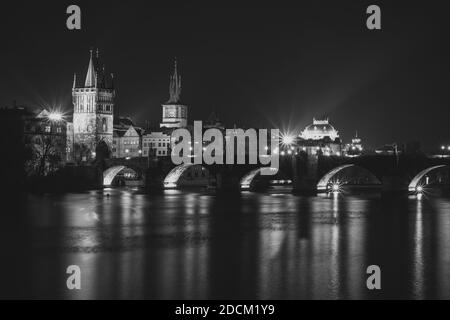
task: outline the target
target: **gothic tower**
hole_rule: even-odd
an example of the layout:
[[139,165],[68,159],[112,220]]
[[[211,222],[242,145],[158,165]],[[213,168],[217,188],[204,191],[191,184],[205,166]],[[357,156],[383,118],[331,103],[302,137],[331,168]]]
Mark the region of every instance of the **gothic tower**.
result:
[[111,152],[113,141],[113,114],[115,93],[112,73],[109,78],[106,76],[104,65],[100,70],[98,49],[94,58],[93,53],[91,49],[90,55],[90,59],[84,85],[78,87],[75,73],[72,91],[72,95],[74,110],[73,116],[74,144],[74,148],[79,148],[83,151],[86,160],[96,157],[94,153],[98,144],[103,141]]
[[181,102],[181,76],[178,75],[177,65],[177,61],[175,59],[174,68],[174,72],[170,78],[169,95],[169,100],[164,104],[162,106],[163,111],[162,120],[160,127],[172,128],[187,127],[187,117],[188,107]]

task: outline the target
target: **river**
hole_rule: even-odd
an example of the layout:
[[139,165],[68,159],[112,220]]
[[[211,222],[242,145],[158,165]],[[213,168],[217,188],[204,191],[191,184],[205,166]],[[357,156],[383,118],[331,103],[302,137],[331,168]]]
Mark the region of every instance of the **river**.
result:
[[[3,248],[1,297],[76,299],[397,299],[450,298],[450,198],[383,197],[379,195],[337,195],[310,197],[293,196],[286,189],[275,189],[267,193],[220,194],[171,190],[157,195],[149,195],[134,189],[106,189],[98,191],[52,195],[26,195],[14,206],[9,206],[2,214],[2,244]],[[78,265],[81,271],[81,290],[68,290],[66,285],[68,265]],[[377,264],[381,269],[381,290],[368,290],[366,268]],[[12,222],[23,227],[19,231],[9,228],[6,217],[21,217]]]

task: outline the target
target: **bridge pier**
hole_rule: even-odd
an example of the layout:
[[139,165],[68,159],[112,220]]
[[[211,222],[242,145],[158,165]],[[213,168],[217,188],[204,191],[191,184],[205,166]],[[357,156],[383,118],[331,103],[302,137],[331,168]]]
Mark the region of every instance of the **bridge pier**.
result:
[[163,164],[161,162],[157,157],[153,157],[148,159],[148,168],[145,173],[145,184],[146,188],[152,191],[162,191],[164,188],[164,180],[168,169],[163,168]]
[[293,156],[292,159],[293,181],[293,194],[312,196],[317,195],[318,169],[318,155],[308,155],[305,153],[298,156]]
[[224,166],[226,167],[220,169],[216,174],[216,187],[218,191],[236,192],[240,192],[241,187],[240,184],[240,179],[232,172],[232,168],[228,166]]
[[382,179],[382,193],[387,194],[407,194],[408,192],[408,185],[409,181],[406,177],[402,175],[398,175],[394,174],[394,175],[387,176],[383,176]]

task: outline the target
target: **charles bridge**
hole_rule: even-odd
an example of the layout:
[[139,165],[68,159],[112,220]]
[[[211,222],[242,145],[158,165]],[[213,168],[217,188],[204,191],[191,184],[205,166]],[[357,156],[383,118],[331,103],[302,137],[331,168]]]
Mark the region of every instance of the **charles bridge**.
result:
[[[208,172],[209,179],[204,185],[218,190],[240,190],[263,191],[274,181],[289,181],[294,193],[311,195],[321,192],[336,191],[340,188],[369,189],[378,189],[383,192],[406,192],[421,193],[425,186],[446,190],[450,189],[450,158],[443,158],[429,157],[422,155],[365,155],[353,158],[345,157],[309,156],[301,151],[298,155],[280,156],[280,165],[278,173],[273,176],[266,176],[260,175],[260,165],[202,165]],[[125,168],[129,168],[136,172],[143,180],[146,187],[150,189],[183,188],[181,179],[188,169],[198,165],[185,165],[175,166],[169,157],[154,158],[138,157],[123,159],[114,158],[105,160],[101,167],[103,186],[111,185],[116,175]]]

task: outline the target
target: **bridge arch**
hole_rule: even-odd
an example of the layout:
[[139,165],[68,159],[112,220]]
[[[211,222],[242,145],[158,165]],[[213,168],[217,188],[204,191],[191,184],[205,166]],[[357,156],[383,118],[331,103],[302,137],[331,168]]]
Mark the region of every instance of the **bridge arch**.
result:
[[430,173],[437,170],[445,168],[449,168],[448,167],[447,165],[436,165],[421,171],[413,178],[408,187],[409,192],[416,192],[418,187],[422,185],[422,179],[424,178]]
[[[210,181],[209,172],[206,168],[200,165],[196,164],[181,164],[170,171],[166,176],[164,180],[164,188],[168,189],[180,187],[204,187],[208,186]],[[195,177],[190,176],[190,171],[194,173]]]
[[342,165],[333,169],[324,175],[319,181],[317,185],[317,191],[322,192],[327,192],[331,183],[337,182],[341,185],[350,184],[373,185],[381,185],[381,181],[372,173],[368,170],[362,167],[352,164],[345,164],[347,165]]
[[[252,183],[256,177],[260,175],[263,168],[257,168],[244,175],[240,181],[240,185],[241,189],[247,190],[251,188]],[[275,173],[278,172],[278,169],[273,168],[269,168],[269,169],[274,171]]]
[[114,180],[119,173],[126,169],[129,169],[135,173],[136,175],[141,176],[142,172],[139,169],[132,166],[120,165],[115,165],[111,167],[110,167],[103,172],[103,186],[111,186]]
[[125,166],[119,165],[118,166],[114,166],[107,169],[103,172],[103,186],[110,186],[115,178],[119,172],[126,168]]

